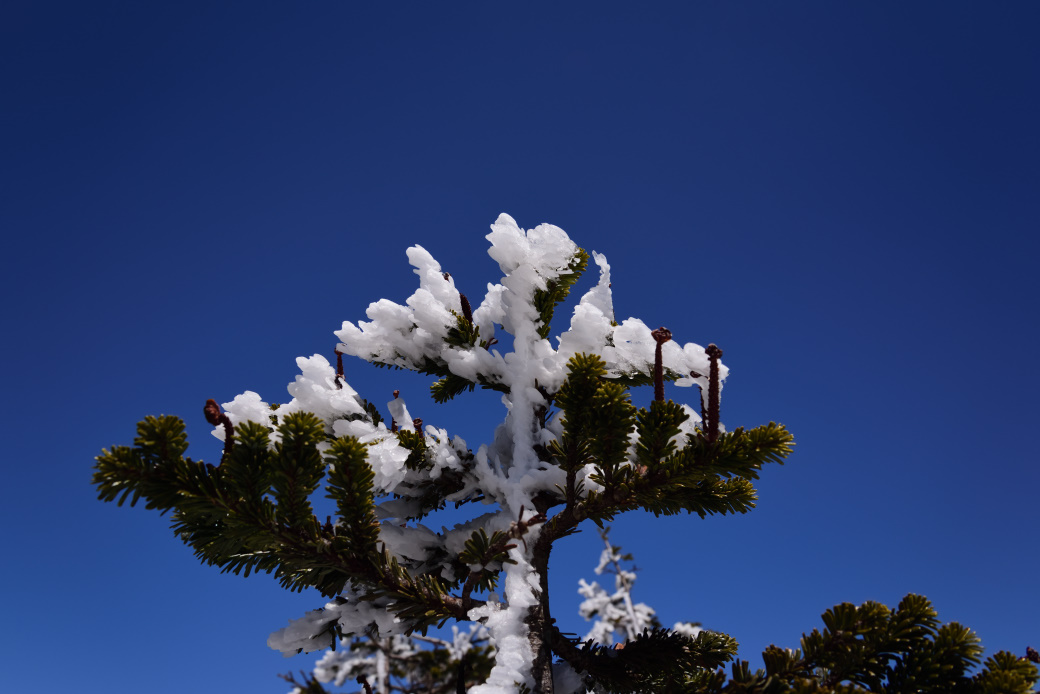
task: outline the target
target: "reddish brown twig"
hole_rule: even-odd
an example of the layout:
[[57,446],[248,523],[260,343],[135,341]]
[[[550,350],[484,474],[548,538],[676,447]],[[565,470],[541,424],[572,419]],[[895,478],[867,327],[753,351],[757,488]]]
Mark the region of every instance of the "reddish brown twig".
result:
[[364,688],[366,694],[373,694],[373,691],[365,676],[366,675],[359,675],[356,680],[358,684],[361,684]]
[[709,344],[705,351],[710,360],[709,383],[707,418],[705,422],[707,439],[711,443],[715,442],[718,436],[720,413],[720,385],[719,360],[724,352],[714,344]]
[[342,357],[343,353],[336,349],[335,353],[337,357],[336,376],[335,380],[337,389],[342,389],[342,381],[344,378],[344,374]]
[[465,295],[460,292],[459,294],[463,315],[467,322],[472,325],[473,319],[472,309],[470,303]]
[[654,377],[655,401],[664,401],[663,357],[662,354],[662,345],[671,340],[672,336],[671,332],[663,326],[651,332],[651,334],[656,343],[655,354]]
[[[466,321],[472,324],[473,318],[471,305],[467,298],[463,293],[459,292],[462,314]],[[443,276],[446,281],[451,279],[450,273],[444,272]]]
[[[391,432],[395,433],[399,430],[395,419],[391,416]],[[399,390],[393,390],[393,397],[395,400],[399,398]]]
[[221,461],[230,454],[233,446],[233,426],[230,420],[214,399],[208,399],[204,407],[204,414],[207,422],[214,426],[223,425],[225,431],[224,444],[224,448]]

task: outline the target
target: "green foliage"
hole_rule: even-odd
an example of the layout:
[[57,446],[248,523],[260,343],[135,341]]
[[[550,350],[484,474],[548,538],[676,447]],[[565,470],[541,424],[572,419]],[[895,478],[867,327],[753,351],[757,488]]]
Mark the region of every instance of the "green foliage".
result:
[[[563,413],[564,435],[548,446],[554,461],[569,473],[565,499],[575,518],[590,518],[597,522],[609,521],[618,513],[641,507],[656,514],[696,513],[702,517],[712,514],[743,513],[754,507],[756,496],[751,480],[757,479],[759,469],[767,463],[781,463],[792,452],[793,438],[782,425],[773,423],[750,430],[739,428],[710,442],[702,434],[682,436],[680,426],[690,418],[682,406],[669,400],[652,402],[649,408],[635,409],[630,402],[627,388],[606,377],[606,363],[596,355],[577,355],[568,362],[569,375],[554,399]],[[573,472],[591,463],[596,469],[589,479],[604,488],[584,494],[577,486]],[[631,433],[637,433],[634,465],[627,462]]]
[[570,640],[562,645],[554,644],[565,656],[569,662],[587,676],[589,686],[597,686],[609,692],[621,693],[634,692],[687,692],[692,678],[711,672],[735,656],[738,643],[728,635],[703,630],[694,638],[665,629],[653,629],[618,647],[608,648],[587,642],[583,644]]
[[[450,372],[444,364],[437,364],[430,360],[426,372],[442,376],[430,385],[431,395],[434,401],[439,404],[452,399],[463,392],[468,391],[472,392],[480,381],[474,382]],[[480,340],[479,328],[464,316],[453,311],[456,321],[456,325],[449,329],[446,344],[466,350],[477,346],[487,349],[490,345],[490,340]],[[501,385],[484,382],[480,384],[485,388],[502,389]]]
[[[377,535],[371,491],[371,472],[356,441],[343,439],[332,442],[330,460],[323,460],[317,445],[325,440],[322,422],[308,413],[286,415],[277,429],[278,441],[272,447],[268,428],[248,421],[236,429],[234,447],[220,468],[182,457],[188,448],[182,421],[174,417],[148,417],[139,425],[134,447],[116,447],[99,455],[93,479],[101,499],[134,504],[143,496],[147,507],[172,513],[172,529],[202,561],[235,573],[273,572],[284,586],[295,591],[313,586],[329,597],[338,594],[351,577],[364,576],[372,564],[364,554],[373,548]],[[330,461],[333,465],[328,493],[337,500],[343,525],[321,527],[308,502]]]
[[436,403],[441,404],[450,400],[462,393],[467,391],[472,392],[477,384],[453,373],[447,373],[441,378],[433,382],[430,388],[431,392],[431,396]]
[[786,650],[771,646],[763,652],[764,670],[751,671],[746,661],[733,663],[731,680],[724,684],[720,679],[700,681],[695,691],[705,693],[778,694],[790,692],[818,692],[824,694],[875,692],[883,694],[940,693],[963,694],[1028,694],[1038,679],[1036,667],[1027,660],[1002,651],[987,659],[982,670],[973,675],[969,672],[981,662],[982,646],[974,632],[956,623],[941,624],[931,603],[922,596],[908,594],[894,611],[879,603],[867,602],[859,606],[844,603],[827,610],[822,616],[824,631],[815,630],[801,639],[802,650]]
[[508,550],[515,545],[508,544],[509,537],[507,533],[501,532],[495,532],[489,537],[483,529],[477,529],[466,542],[465,548],[459,558],[460,562],[471,567],[480,567],[476,570],[471,572],[471,577],[466,587],[470,590],[485,591],[496,589],[498,581],[498,571],[503,563],[515,563],[508,555]]
[[399,430],[397,435],[400,445],[410,451],[405,463],[406,468],[410,470],[417,470],[427,468],[431,466],[426,459],[426,454],[427,450],[425,437],[422,432],[407,430]]
[[660,462],[673,455],[677,448],[676,441],[680,433],[680,425],[689,419],[682,406],[670,400],[665,401],[652,401],[649,409],[641,408],[638,413],[636,429],[639,435],[639,440],[636,446],[636,459],[640,465],[646,466],[650,470],[654,470]]
[[[650,629],[620,648],[608,649],[567,638],[554,626],[545,589],[551,545],[589,520],[601,525],[621,513],[641,509],[657,514],[744,514],[756,505],[754,481],[765,464],[785,462],[794,444],[791,434],[777,423],[708,436],[686,425],[690,417],[684,406],[663,398],[663,382],[649,408],[634,408],[628,388],[653,383],[653,372],[670,381],[687,376],[664,368],[659,348],[653,370],[608,376],[607,363],[597,355],[579,354],[568,361],[566,379],[555,393],[536,381],[522,386],[541,395],[529,420],[544,431],[526,431],[515,440],[531,435],[538,462],[557,467],[562,484],[522,500],[535,508],[513,508],[495,488],[505,476],[476,474],[474,455],[417,431],[396,431],[396,442],[407,451],[401,478],[381,492],[368,459],[369,447],[353,437],[333,438],[334,428],[308,412],[271,416],[270,423],[243,422],[232,431],[219,467],[188,458],[184,422],[173,416],[148,417],[138,424],[133,446],[117,446],[98,455],[93,478],[100,500],[144,505],[170,516],[173,531],[201,561],[235,573],[267,572],[289,590],[312,588],[344,605],[356,599],[393,611],[406,635],[468,617],[488,605],[473,594],[496,589],[504,566],[517,563],[508,553],[522,543],[539,580],[522,619],[529,631],[539,692],[554,653],[587,677],[589,686],[612,692],[664,692],[778,694],[789,692],[848,693],[854,692],[984,694],[1026,694],[1038,680],[1034,664],[1001,651],[980,665],[983,651],[977,635],[957,623],[942,624],[927,599],[909,594],[894,611],[878,603],[840,604],[822,614],[823,628],[802,637],[801,650],[765,649],[762,670],[752,671],[746,661],[733,662],[729,680],[720,668],[735,657],[737,643],[727,635],[704,631],[695,638],[664,629]],[[419,530],[399,546],[422,547],[419,559],[393,553],[381,539],[376,502],[378,493],[394,495],[392,514],[405,525],[447,505],[492,499],[512,514],[471,531],[461,549],[443,536],[425,546],[432,532]],[[395,661],[393,674],[436,694],[485,681],[491,668],[490,649],[474,649],[461,664],[444,647],[421,651],[406,665]],[[439,347],[418,358],[395,355],[377,366],[400,368],[399,363],[436,378],[430,392],[438,404],[479,387],[510,393],[495,373],[465,378],[451,371]],[[589,255],[580,248],[558,275],[533,293],[537,335],[547,340],[553,315],[588,265]],[[462,314],[456,312],[443,344],[449,350],[490,350],[494,337],[480,335],[467,300],[460,296]],[[323,481],[337,512],[323,523],[315,516],[311,500]],[[343,637],[338,619],[310,622],[319,633],[302,635],[302,641]],[[710,419],[717,419],[718,349],[712,347]],[[347,417],[379,424],[383,418],[371,403],[360,401],[363,410]],[[560,407],[562,431],[547,432],[550,406]],[[231,426],[213,401],[207,404],[207,420]],[[356,635],[386,655],[388,646],[363,633]],[[325,691],[315,680],[304,678],[307,692]],[[452,464],[434,468],[443,453]],[[488,464],[508,466],[508,455]]]
[[[539,518],[515,523],[509,531],[474,530],[457,558],[432,549],[431,565],[448,566],[453,577],[419,572],[380,546],[373,473],[366,456],[367,447],[354,438],[329,438],[322,421],[307,413],[282,416],[276,427],[246,422],[235,428],[233,443],[218,467],[184,458],[187,446],[183,423],[175,417],[149,417],[140,424],[133,447],[116,447],[99,455],[94,478],[101,499],[134,504],[143,496],[148,507],[171,513],[173,529],[202,561],[236,573],[269,572],[292,591],[313,587],[329,597],[338,595],[349,584],[366,600],[382,600],[412,632],[464,617],[475,603],[472,593],[495,589],[509,552]],[[779,426],[731,433],[710,446],[699,436],[681,437],[679,427],[688,415],[670,400],[636,411],[625,386],[606,377],[606,364],[596,355],[577,355],[569,362],[569,375],[553,400],[563,410],[563,434],[548,447],[550,459],[567,472],[567,486],[557,498],[543,498],[547,508],[562,502],[567,507],[542,530],[545,543],[575,531],[583,518],[599,521],[642,506],[656,512],[730,512],[750,508],[753,492],[749,481],[764,462],[779,462],[790,450],[790,436]],[[728,637],[702,634],[697,640],[656,629],[630,644],[623,655],[561,643],[562,652],[581,653],[580,661],[621,690],[630,683],[649,681],[663,692],[684,680],[691,668],[715,667],[734,647]],[[458,451],[463,469],[446,470],[412,489],[399,485],[398,494],[421,517],[464,488],[464,472],[474,463],[471,453]],[[397,442],[409,452],[404,466],[413,473],[429,469],[427,436],[421,432],[397,431]],[[336,521],[319,522],[309,500],[325,476],[327,496],[336,503]],[[575,262],[572,275],[546,290],[546,307],[562,300],[584,262]],[[600,489],[585,494],[575,475],[590,463]],[[470,345],[479,338],[467,319],[460,317],[455,340]],[[459,388],[452,376],[441,374],[442,395]],[[640,436],[634,463],[629,461],[632,434]],[[480,499],[478,490],[457,503]],[[428,359],[429,372],[443,371]],[[449,592],[462,586],[461,597]],[[371,420],[379,415],[369,406]]]
[[339,520],[335,528],[337,549],[354,554],[360,558],[366,558],[375,553],[378,536],[378,524],[375,513],[373,484],[374,474],[367,462],[365,446],[352,436],[335,439],[331,444],[325,458],[329,466],[327,497],[335,501]]
[[682,512],[695,513],[702,517],[717,514],[744,513],[753,508],[757,497],[752,482],[764,464],[772,462],[782,463],[793,447],[793,438],[782,425],[771,424],[747,431],[740,429],[721,435],[713,445],[701,436],[687,436],[685,448],[676,452],[674,441],[668,434],[678,434],[679,410],[665,403],[641,412],[641,423],[649,435],[647,445],[640,447],[638,460],[643,463],[639,468],[625,467],[608,476],[606,468],[590,478],[605,487],[604,492],[590,492],[584,500],[588,518],[610,521],[616,513],[640,507],[659,515],[672,515]]
[[271,485],[276,504],[276,519],[285,526],[294,527],[313,518],[309,497],[316,489],[324,473],[324,463],[316,445],[325,439],[323,422],[309,412],[287,416],[279,429],[282,438],[274,445],[274,454],[271,458]]
[[[606,363],[596,355],[578,354],[568,362],[568,377],[556,395],[555,403],[563,412],[563,436],[549,445],[549,452],[562,468],[572,473],[593,462],[599,471],[599,476],[611,481],[625,461],[629,444],[628,439],[634,428],[635,409],[631,404],[627,388],[606,380]],[[579,490],[570,490],[568,498],[572,501]]]
[[602,381],[586,406],[584,432],[587,448],[591,457],[606,478],[612,478],[621,468],[626,461],[630,435],[635,427],[633,421],[636,410],[631,404],[628,390],[614,382]]
[[[100,499],[134,505],[143,497],[148,508],[171,514],[172,529],[202,561],[236,573],[268,572],[293,591],[313,587],[328,596],[337,596],[349,583],[365,600],[382,600],[413,632],[464,617],[475,603],[472,593],[496,589],[508,552],[537,520],[515,523],[510,531],[473,530],[457,558],[435,549],[433,563],[448,566],[454,578],[414,571],[380,545],[373,472],[367,460],[367,446],[350,437],[329,439],[322,421],[306,412],[284,415],[276,428],[246,421],[234,430],[234,443],[218,467],[185,457],[188,445],[182,421],[173,416],[148,417],[139,424],[133,446],[117,446],[98,455],[94,478]],[[726,635],[703,631],[694,639],[661,628],[648,631],[618,650],[569,640],[553,628],[552,650],[586,675],[589,683],[609,692],[671,692],[773,694],[813,691],[820,694],[939,692],[958,694],[1026,694],[1038,680],[1034,664],[1002,651],[987,659],[978,672],[983,650],[975,633],[957,623],[941,624],[929,601],[910,594],[893,610],[874,602],[838,605],[822,614],[823,628],[803,637],[800,650],[765,649],[762,670],[752,671],[745,661],[733,662],[728,680],[719,667],[735,657],[736,643]],[[681,434],[688,415],[681,406],[665,399],[637,411],[624,384],[606,377],[606,364],[596,355],[576,355],[568,364],[568,377],[552,400],[562,411],[562,434],[548,446],[549,459],[567,473],[566,487],[541,502],[565,507],[545,522],[538,542],[550,542],[575,531],[585,518],[599,523],[638,507],[658,514],[695,513],[701,516],[749,511],[755,505],[754,481],[765,464],[783,462],[794,446],[790,432],[776,423],[750,429],[738,428],[710,441],[700,432]],[[464,488],[462,471],[448,470],[401,497],[414,503],[419,518]],[[461,672],[443,649],[430,649],[415,656],[430,691],[448,691]],[[397,441],[410,452],[404,466],[415,472],[429,468],[427,439],[421,432],[399,431]],[[336,521],[318,522],[309,500],[325,476],[327,496],[336,503]],[[489,651],[475,653],[465,675],[468,686],[483,681],[491,667]],[[577,480],[577,472],[590,468],[588,491]],[[317,682],[305,678],[307,691],[324,691]],[[472,455],[459,451],[464,467],[472,464]],[[458,339],[477,339],[460,329]],[[325,625],[339,638],[335,621]],[[461,598],[449,592],[462,586]]]

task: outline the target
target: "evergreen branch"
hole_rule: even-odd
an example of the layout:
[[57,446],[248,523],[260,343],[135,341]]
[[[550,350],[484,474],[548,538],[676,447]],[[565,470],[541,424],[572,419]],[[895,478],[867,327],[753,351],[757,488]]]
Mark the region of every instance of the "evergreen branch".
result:
[[774,423],[746,431],[742,428],[723,435],[712,445],[703,437],[688,436],[686,448],[675,453],[672,435],[677,433],[682,409],[669,401],[651,403],[650,410],[641,410],[637,418],[647,438],[637,446],[637,460],[641,470],[628,465],[617,467],[609,478],[604,470],[591,475],[590,479],[605,488],[601,491],[589,491],[584,497],[551,518],[543,531],[555,539],[571,533],[581,521],[587,518],[599,523],[612,520],[616,514],[642,508],[659,515],[672,515],[682,512],[695,513],[702,517],[719,514],[744,513],[755,507],[756,494],[750,480],[756,479],[762,465],[773,462],[781,463],[792,450],[793,439],[783,426]]
[[428,627],[434,625],[442,626],[448,619],[465,620],[472,605],[466,605],[460,597],[449,594],[443,581],[437,576],[430,574],[413,576],[384,548],[377,561],[375,580],[368,580],[370,588],[366,598],[385,597],[392,601],[388,608],[398,617],[411,623],[410,632],[417,629],[425,634]]
[[607,487],[611,488],[613,480],[626,460],[630,434],[637,429],[636,418],[636,409],[631,404],[627,390],[618,384],[602,380],[595,394],[588,403],[588,425],[582,433],[583,443]]
[[329,467],[327,491],[327,497],[335,501],[340,521],[333,530],[337,537],[345,536],[350,550],[361,556],[371,556],[375,551],[378,538],[378,524],[375,513],[373,484],[375,475],[367,461],[365,446],[353,437],[342,437],[332,442],[326,456]]
[[471,594],[474,589],[483,590],[493,589],[497,582],[497,574],[486,569],[488,564],[497,563],[515,563],[506,553],[517,546],[510,542],[523,539],[533,526],[545,522],[547,517],[542,513],[538,513],[523,521],[523,508],[521,507],[518,520],[511,523],[508,531],[495,531],[490,538],[483,529],[474,532],[466,542],[465,548],[459,556],[461,562],[469,566],[476,565],[480,568],[470,570],[462,591],[462,603],[467,611],[476,604],[472,601]]
[[251,507],[259,505],[264,497],[271,489],[271,469],[266,463],[269,453],[269,437],[268,428],[255,422],[247,421],[239,425],[239,442],[224,459],[221,465],[231,490]]
[[765,694],[795,692],[816,692],[828,694],[875,692],[894,694],[925,692],[968,694],[1030,694],[1038,679],[1037,669],[1032,663],[1005,652],[999,652],[987,660],[982,671],[969,677],[968,669],[979,663],[982,650],[978,637],[970,630],[955,623],[941,625],[929,601],[922,596],[907,595],[894,611],[878,603],[867,602],[859,606],[844,603],[827,610],[822,616],[825,628],[802,637],[802,650],[786,650],[771,646],[762,653],[765,670],[751,671],[746,661],[734,663],[732,680],[726,686],[697,691]]
[[316,445],[325,440],[324,423],[311,413],[292,413],[283,418],[278,428],[281,439],[275,445],[270,478],[272,490],[275,496],[278,521],[288,526],[296,526],[314,517],[309,498],[317,488],[324,473],[324,463]]
[[488,564],[516,563],[508,557],[508,550],[515,548],[516,544],[508,544],[511,538],[508,532],[495,531],[490,538],[482,527],[474,532],[466,542],[464,550],[458,558],[461,563],[469,567],[479,567],[470,569],[462,590],[462,599],[464,603],[469,602],[473,590],[493,590],[497,584],[497,572],[487,569]]
[[473,392],[477,384],[453,373],[449,373],[436,381],[430,386],[431,396],[436,403],[442,404],[450,400],[465,391]]
[[576,671],[586,673],[597,684],[612,692],[687,692],[686,686],[689,679],[704,670],[713,670],[731,659],[736,654],[737,642],[727,635],[703,630],[694,638],[665,629],[646,630],[634,639],[615,648],[608,648],[566,637],[554,625],[551,630],[551,646],[554,652],[568,662]]
[[[651,362],[646,364],[646,372],[640,371],[636,371],[614,375],[607,375],[603,378],[628,388],[651,386],[655,386],[654,366]],[[663,367],[662,372],[662,378],[664,382],[674,382],[680,379],[688,377],[689,374],[681,373],[667,367]]]
[[421,430],[421,420],[416,419],[413,423],[415,431],[401,430],[397,432],[398,444],[409,450],[409,454],[405,461],[405,467],[413,471],[432,468],[432,463],[426,459],[427,448],[425,437]]
[[301,672],[302,682],[298,682],[291,673],[279,675],[279,677],[294,687],[294,691],[300,694],[329,694],[328,690],[324,688],[318,680],[311,675]]
[[[180,457],[188,448],[182,422],[176,417],[148,418],[140,424],[135,447],[116,447],[99,455],[94,479],[101,499],[124,501],[132,494],[132,505],[143,495],[149,508],[174,512],[172,528],[201,561],[235,573],[261,571],[273,574],[285,588],[296,591],[312,586],[328,597],[340,593],[348,581],[368,586],[373,594],[395,595],[402,601],[399,611],[423,625],[449,618],[466,619],[461,598],[446,594],[442,582],[429,576],[414,578],[385,554],[374,552],[378,532],[372,502],[372,473],[365,459],[363,447],[354,439],[339,439],[330,444],[330,493],[344,523],[323,528],[309,510],[308,494],[316,488],[322,467],[316,444],[323,438],[321,421],[311,415],[292,414],[286,417],[280,429],[283,441],[270,452],[266,428],[249,422],[238,428],[238,444],[224,469]],[[275,496],[274,502],[264,496],[268,479]]]
[[690,418],[682,406],[670,400],[655,400],[650,403],[649,409],[641,408],[636,415],[636,431],[639,437],[636,446],[636,462],[646,470],[654,472],[662,460],[673,455],[677,448],[676,441],[680,433],[680,425]]

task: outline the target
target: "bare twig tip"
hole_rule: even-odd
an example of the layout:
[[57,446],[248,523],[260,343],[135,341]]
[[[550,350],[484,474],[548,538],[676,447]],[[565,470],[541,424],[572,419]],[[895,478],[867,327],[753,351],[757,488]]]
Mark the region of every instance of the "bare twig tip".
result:
[[671,331],[663,326],[651,332],[651,334],[656,343],[655,352],[654,375],[654,394],[655,401],[664,401],[664,387],[663,366],[662,345],[671,340],[672,336]]
[[652,337],[654,338],[658,345],[668,342],[672,339],[672,335],[671,331],[664,327],[661,327],[651,332]]
[[223,425],[225,432],[225,443],[222,458],[230,454],[233,446],[233,426],[226,413],[222,412],[218,403],[213,399],[207,399],[204,408],[204,415],[208,423],[214,426]]

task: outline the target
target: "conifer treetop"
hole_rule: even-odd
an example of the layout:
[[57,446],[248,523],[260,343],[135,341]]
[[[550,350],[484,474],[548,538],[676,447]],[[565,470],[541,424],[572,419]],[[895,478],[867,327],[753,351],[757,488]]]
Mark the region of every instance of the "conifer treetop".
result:
[[[498,284],[489,284],[485,299],[470,313],[462,308],[469,301],[456,289],[454,280],[422,246],[409,247],[407,254],[420,286],[402,305],[386,299],[373,302],[365,312],[370,321],[346,322],[335,334],[341,341],[335,351],[381,365],[441,376],[431,389],[434,397],[441,400],[477,386],[503,392],[508,415],[494,442],[476,453],[483,463],[502,466],[504,475],[484,474],[485,493],[513,513],[534,508],[533,497],[560,484],[558,471],[540,468],[535,446],[547,446],[554,432],[539,428],[533,418],[566,379],[568,360],[580,353],[596,354],[605,362],[605,377],[632,384],[653,384],[656,344],[651,329],[636,317],[617,323],[614,318],[609,265],[603,254],[591,254],[600,272],[599,282],[582,297],[575,308],[569,326],[551,344],[549,330],[555,306],[563,300],[588,263],[589,256],[559,228],[545,223],[526,232],[504,213],[492,225],[490,254],[505,275]],[[296,359],[301,372],[288,389],[293,400],[274,409],[250,390],[223,405],[231,423],[279,421],[292,412],[311,412],[322,418],[336,436],[353,436],[370,445],[369,460],[376,474],[376,490],[395,495],[424,475],[408,474],[401,464],[409,452],[398,444],[386,422],[374,423],[367,419],[363,402],[323,355]],[[698,384],[707,396],[711,360],[701,345],[669,341],[661,348],[664,377],[682,388]],[[444,429],[426,429],[437,441],[433,473],[457,468],[457,458]],[[413,421],[402,398],[386,404],[400,429],[414,431]],[[512,336],[512,351],[502,354],[495,346],[496,325]],[[688,432],[701,420],[697,411],[688,407]],[[729,369],[719,363],[719,382],[725,381]],[[464,498],[474,490],[465,488],[453,496]],[[214,435],[224,439],[224,430],[214,429]]]
[[[219,467],[187,459],[183,423],[175,417],[151,417],[140,423],[135,445],[102,452],[94,476],[103,500],[147,499],[149,508],[173,512],[174,529],[202,560],[233,572],[272,571],[288,589],[316,588],[333,601],[271,635],[269,645],[287,654],[325,649],[347,634],[367,634],[377,638],[413,633],[450,620],[482,622],[495,642],[495,663],[486,682],[470,690],[476,694],[553,690],[553,653],[579,671],[622,682],[636,681],[649,662],[658,677],[680,683],[690,667],[713,667],[731,655],[736,644],[725,636],[651,630],[609,657],[558,632],[548,611],[548,562],[552,543],[590,521],[600,525],[629,510],[706,515],[747,512],[756,500],[752,483],[763,464],[783,461],[794,445],[790,434],[779,424],[726,432],[719,421],[720,386],[728,373],[717,347],[678,342],[664,327],[653,331],[639,319],[614,319],[609,265],[602,255],[581,250],[560,228],[544,224],[525,232],[504,213],[491,227],[489,253],[504,274],[475,309],[430,254],[418,245],[407,250],[420,286],[402,305],[385,299],[370,304],[365,321],[342,323],[335,367],[322,355],[299,359],[290,402],[275,406],[249,391],[218,408],[208,402],[204,414],[226,446]],[[474,448],[436,424],[414,419],[398,394],[382,408],[362,398],[345,380],[341,356],[356,356],[382,367],[409,369],[436,377],[430,393],[438,403],[479,387],[500,392],[507,413],[490,440]],[[552,338],[553,314],[592,259],[600,280],[576,302],[567,330]],[[421,524],[424,516],[447,505],[482,504],[472,520],[438,532]],[[337,511],[336,521],[315,518],[309,499],[323,480]],[[699,409],[665,399],[664,382],[700,387]],[[628,388],[654,384],[656,397],[647,409],[632,406]],[[511,335],[509,350],[495,337],[498,329]]]

